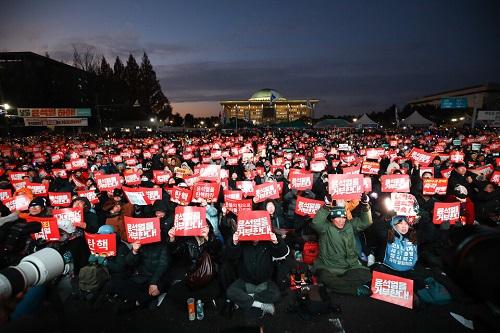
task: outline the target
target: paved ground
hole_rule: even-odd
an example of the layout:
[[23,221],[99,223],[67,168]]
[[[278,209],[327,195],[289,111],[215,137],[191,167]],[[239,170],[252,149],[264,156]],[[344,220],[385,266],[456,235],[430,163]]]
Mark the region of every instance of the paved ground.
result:
[[[88,301],[68,298],[65,302],[65,308],[70,321],[67,329],[59,330],[54,310],[49,304],[45,308],[44,325],[48,332],[62,331],[67,332],[204,332],[220,332],[225,329],[231,332],[256,332],[260,330],[244,330],[253,327],[262,327],[264,332],[302,333],[309,332],[342,332],[335,328],[331,320],[338,317],[346,333],[389,332],[458,332],[471,332],[451,316],[450,310],[467,318],[475,320],[475,332],[500,332],[500,318],[492,316],[488,307],[483,303],[471,301],[446,277],[439,277],[456,299],[446,306],[434,306],[424,310],[408,309],[367,297],[361,297],[332,294],[332,301],[340,306],[342,312],[315,316],[309,321],[302,320],[298,313],[287,313],[286,309],[295,296],[294,291],[286,290],[283,294],[283,300],[276,305],[277,312],[275,316],[267,315],[260,319],[261,311],[256,309],[246,314],[240,309],[234,311],[230,320],[205,306],[205,318],[201,320],[189,321],[187,312],[179,312],[167,299],[154,311],[144,308],[117,315],[113,314],[111,302],[99,311],[94,311]],[[422,273],[431,272],[420,266]],[[487,321],[491,327],[485,327]]]

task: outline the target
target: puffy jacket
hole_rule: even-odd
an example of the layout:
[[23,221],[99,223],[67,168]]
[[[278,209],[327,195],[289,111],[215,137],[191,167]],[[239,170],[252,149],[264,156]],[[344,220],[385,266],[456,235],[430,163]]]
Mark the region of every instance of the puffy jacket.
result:
[[330,222],[329,217],[330,210],[323,205],[318,211],[312,221],[312,228],[319,234],[319,253],[317,259],[313,262],[314,269],[325,269],[336,275],[340,275],[354,268],[360,268],[369,269],[360,265],[358,258],[358,252],[355,238],[355,234],[365,229],[372,224],[372,220],[371,211],[362,209],[359,217],[355,217],[350,220],[347,220],[343,228],[339,229]]

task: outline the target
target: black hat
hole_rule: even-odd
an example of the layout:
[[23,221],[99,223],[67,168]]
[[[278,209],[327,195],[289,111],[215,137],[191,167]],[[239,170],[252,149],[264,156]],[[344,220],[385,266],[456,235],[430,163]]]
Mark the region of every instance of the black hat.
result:
[[37,197],[30,202],[29,207],[29,208],[37,206],[44,207],[46,206],[45,200],[42,198],[41,197]]
[[168,207],[166,203],[162,200],[156,200],[153,204],[152,208],[154,212],[159,211],[167,212],[168,211]]
[[113,191],[113,196],[116,197],[120,196],[120,197],[124,195],[124,193],[122,189],[116,188]]

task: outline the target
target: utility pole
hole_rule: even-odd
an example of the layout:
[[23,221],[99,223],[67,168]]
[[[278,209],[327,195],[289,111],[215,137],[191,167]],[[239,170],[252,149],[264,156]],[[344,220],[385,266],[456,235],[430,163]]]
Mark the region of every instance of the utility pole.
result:
[[477,106],[478,94],[475,94],[474,99],[474,106],[472,118],[471,123],[471,129],[474,129],[475,125],[475,123],[477,115]]

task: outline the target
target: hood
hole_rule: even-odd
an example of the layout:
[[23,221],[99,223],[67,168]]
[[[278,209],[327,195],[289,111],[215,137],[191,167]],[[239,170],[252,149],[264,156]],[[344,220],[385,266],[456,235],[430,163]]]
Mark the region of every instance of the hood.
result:
[[77,197],[72,200],[72,206],[75,201],[79,200],[83,201],[85,203],[85,207],[84,212],[85,213],[89,212],[91,208],[91,204],[87,197]]

